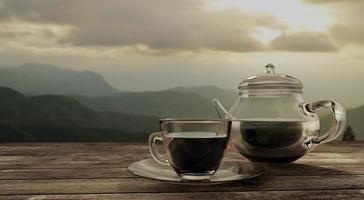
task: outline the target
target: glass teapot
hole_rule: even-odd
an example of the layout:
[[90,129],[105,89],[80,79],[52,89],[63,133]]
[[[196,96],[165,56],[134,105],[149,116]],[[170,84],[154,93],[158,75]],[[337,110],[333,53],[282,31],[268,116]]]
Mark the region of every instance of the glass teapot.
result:
[[[252,161],[263,162],[292,162],[311,150],[317,145],[331,141],[338,137],[345,127],[346,117],[345,111],[342,106],[336,102],[329,100],[323,100],[310,103],[305,103],[302,95],[302,83],[294,77],[282,74],[275,74],[275,67],[271,64],[266,65],[265,74],[254,76],[242,81],[239,86],[239,97],[228,112],[217,99],[213,100],[214,106],[220,117],[233,120],[231,132],[232,143],[241,154]],[[320,134],[320,122],[315,112],[323,108],[330,109],[333,116],[332,125],[328,132],[324,134]]]

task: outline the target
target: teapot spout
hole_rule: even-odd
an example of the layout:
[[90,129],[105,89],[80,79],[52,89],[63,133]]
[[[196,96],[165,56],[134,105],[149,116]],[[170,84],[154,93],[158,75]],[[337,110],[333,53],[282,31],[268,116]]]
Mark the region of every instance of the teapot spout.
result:
[[218,114],[221,119],[224,119],[228,117],[228,112],[222,104],[215,98],[214,100],[213,98],[213,104]]

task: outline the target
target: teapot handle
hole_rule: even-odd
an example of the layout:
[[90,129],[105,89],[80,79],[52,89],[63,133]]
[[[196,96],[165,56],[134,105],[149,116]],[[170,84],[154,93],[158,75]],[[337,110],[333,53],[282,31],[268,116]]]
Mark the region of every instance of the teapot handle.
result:
[[318,144],[325,143],[329,142],[337,138],[341,133],[344,130],[346,122],[346,114],[345,110],[339,103],[329,100],[320,100],[322,101],[318,101],[311,103],[306,103],[302,105],[305,114],[310,115],[315,114],[316,111],[322,108],[328,108],[330,109],[333,116],[332,125],[327,133],[324,134],[320,136],[314,138],[309,141],[314,144]]

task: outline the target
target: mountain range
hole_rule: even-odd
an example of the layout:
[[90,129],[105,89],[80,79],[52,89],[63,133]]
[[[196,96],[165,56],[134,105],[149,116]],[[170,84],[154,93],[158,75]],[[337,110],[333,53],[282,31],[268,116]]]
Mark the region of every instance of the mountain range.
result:
[[348,109],[347,112],[347,125],[351,127],[352,128],[355,135],[355,139],[358,140],[364,140],[364,105],[361,106],[356,108]]
[[[122,93],[122,95],[115,95],[104,97],[89,97],[79,96],[73,97],[83,104],[95,110],[104,111],[108,111],[112,110],[122,112],[143,115],[156,116],[160,118],[167,117],[201,117],[216,118],[217,115],[212,105],[211,99],[218,97],[228,109],[236,99],[238,95],[233,91],[225,90],[212,86],[205,86],[207,87],[185,88],[181,91],[181,88],[176,88],[155,92],[134,92]],[[351,126],[353,130],[357,140],[364,140],[364,127],[364,105],[356,108],[346,109],[347,121],[347,126]],[[322,132],[326,132],[331,125],[332,121],[331,113],[327,110],[320,110],[318,114],[320,121]],[[215,91],[210,95],[204,95],[201,91]]]
[[[160,91],[148,92],[120,92],[104,80],[102,76],[93,72],[85,72],[70,70],[64,70],[55,66],[40,64],[27,64],[13,68],[0,68],[0,86],[7,86],[0,88],[0,141],[108,141],[146,141],[148,134],[152,131],[158,130],[158,119],[166,117],[201,117],[216,118],[217,116],[211,101],[214,97],[220,99],[226,107],[230,107],[237,97],[237,92],[232,90],[226,90],[213,86],[187,87],[178,87]],[[347,110],[348,125],[352,127],[357,139],[364,140],[364,135],[362,131],[364,127],[364,106]],[[330,124],[330,118],[328,113],[321,118],[323,132]],[[62,88],[62,83],[69,86]],[[22,80],[22,76],[27,77],[26,80]],[[52,79],[52,72],[56,78]],[[73,80],[66,84],[68,80]]]
[[158,118],[154,117],[143,116],[119,113],[109,111],[97,112],[81,104],[76,100],[70,97],[55,95],[49,95],[25,96],[18,92],[12,89],[4,87],[0,87],[0,141],[5,142],[51,142],[55,141],[59,142],[92,141],[125,141],[146,140],[148,134],[152,131],[158,130]]
[[97,111],[112,111],[151,116],[156,116],[161,118],[168,117],[198,117],[202,118],[204,117],[213,118],[217,116],[212,104],[212,100],[215,96],[220,99],[228,106],[230,106],[236,98],[236,94],[232,91],[220,89],[213,86],[207,86],[205,87],[184,88],[180,87],[161,91],[151,92],[125,92],[102,97],[96,97],[74,96],[73,97],[83,104]]
[[24,94],[38,95],[45,94],[49,94],[70,95],[74,94],[88,96],[102,96],[117,93],[120,91],[113,87],[107,82],[104,79],[101,75],[91,71],[79,71],[66,69],[62,69],[53,65],[29,63],[14,67],[0,67],[0,86],[10,87]]

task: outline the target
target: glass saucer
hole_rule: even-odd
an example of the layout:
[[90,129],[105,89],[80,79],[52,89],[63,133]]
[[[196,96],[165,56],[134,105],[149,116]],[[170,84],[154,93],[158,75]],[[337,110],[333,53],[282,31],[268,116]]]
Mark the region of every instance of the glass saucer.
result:
[[157,163],[154,159],[146,159],[136,162],[135,162],[128,167],[128,171],[135,175],[156,180],[168,182],[176,184],[199,185],[206,185],[221,184],[240,180],[244,180],[256,177],[260,175],[264,172],[264,168],[261,165],[245,161],[223,161],[218,170],[214,175],[210,176],[206,179],[200,180],[194,180],[184,179],[176,174],[176,173],[171,167]]

